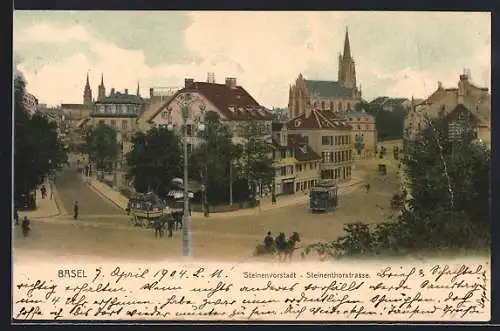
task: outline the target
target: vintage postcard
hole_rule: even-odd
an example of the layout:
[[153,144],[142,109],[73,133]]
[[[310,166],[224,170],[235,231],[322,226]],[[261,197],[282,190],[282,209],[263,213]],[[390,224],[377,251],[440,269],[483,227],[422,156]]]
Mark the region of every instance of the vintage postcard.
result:
[[486,12],[371,12],[62,11],[14,11],[14,153],[12,322],[138,321],[242,321],[331,322],[490,321],[490,138],[491,14]]

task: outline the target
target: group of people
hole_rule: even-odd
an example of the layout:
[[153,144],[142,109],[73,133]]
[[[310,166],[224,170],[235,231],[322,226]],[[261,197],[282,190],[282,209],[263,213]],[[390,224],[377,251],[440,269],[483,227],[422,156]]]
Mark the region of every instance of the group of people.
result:
[[[31,228],[30,225],[30,221],[27,216],[24,216],[23,221],[22,219],[21,225],[23,236],[27,236]],[[17,209],[14,211],[14,215],[15,225],[18,226],[19,224],[19,219],[20,217],[18,212]]]
[[274,247],[275,244],[277,248],[279,248],[283,247],[286,243],[286,238],[284,233],[280,232],[276,238],[273,238],[271,232],[269,231],[265,237],[264,240],[264,246],[267,251],[271,251]]

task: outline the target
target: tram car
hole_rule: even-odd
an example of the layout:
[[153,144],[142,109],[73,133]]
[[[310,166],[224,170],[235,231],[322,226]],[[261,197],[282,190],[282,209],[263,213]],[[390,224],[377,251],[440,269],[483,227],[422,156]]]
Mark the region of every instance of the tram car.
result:
[[311,188],[310,193],[310,203],[309,207],[310,211],[315,212],[326,212],[331,211],[336,209],[338,205],[338,186],[334,182],[330,181],[321,181]]
[[152,227],[153,222],[161,219],[165,221],[172,215],[165,201],[152,192],[148,193],[139,193],[129,200],[127,210],[128,213],[131,217],[131,221],[135,226],[144,227]]

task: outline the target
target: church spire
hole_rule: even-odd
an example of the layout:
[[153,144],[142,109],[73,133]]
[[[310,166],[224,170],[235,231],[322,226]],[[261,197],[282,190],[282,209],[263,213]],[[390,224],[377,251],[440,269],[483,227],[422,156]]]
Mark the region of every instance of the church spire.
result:
[[349,40],[348,27],[346,27],[345,39],[344,44],[344,50],[343,55],[344,59],[350,59],[351,57],[350,43]]
[[98,101],[102,101],[106,96],[104,83],[103,78],[103,73],[101,73],[101,82],[98,88]]
[[90,87],[89,78],[89,74],[87,71],[86,80],[86,84],[84,88],[83,99],[83,104],[86,105],[91,105],[93,101],[92,98],[92,92]]
[[140,96],[140,91],[139,80],[137,83],[137,89],[136,94],[139,98]]

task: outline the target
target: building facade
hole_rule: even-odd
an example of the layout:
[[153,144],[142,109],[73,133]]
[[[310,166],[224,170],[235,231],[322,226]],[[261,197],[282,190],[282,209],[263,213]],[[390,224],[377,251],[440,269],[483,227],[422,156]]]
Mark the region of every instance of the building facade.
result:
[[[377,132],[376,128],[375,117],[363,110],[361,111],[354,111],[345,113],[340,116],[351,128],[351,141],[354,144],[353,159],[365,159],[374,157],[377,146]],[[356,145],[359,142],[363,146],[359,154]]]
[[471,82],[468,74],[460,74],[457,88],[444,88],[442,84],[438,81],[438,87],[429,97],[422,102],[413,105],[405,119],[405,133],[411,137],[423,129],[427,126],[427,118],[436,118],[441,115],[446,117],[458,108],[462,110],[458,113],[463,113],[464,109],[473,116],[466,116],[473,121],[479,138],[488,144],[491,142],[491,95],[488,88],[477,87]]
[[306,79],[300,73],[294,85],[290,86],[288,107],[289,111],[289,118],[294,118],[303,113],[308,109],[328,110],[338,112],[354,110],[357,104],[362,101],[362,96],[361,89],[357,87],[355,63],[351,53],[348,31],[346,31],[343,54],[339,54],[338,63],[338,81],[310,80]]
[[306,110],[306,112],[292,119],[287,123],[287,127],[290,133],[295,134],[299,134],[304,140],[321,158],[319,165],[319,175],[320,179],[331,179],[340,182],[350,180],[351,176],[353,159],[353,144],[351,127],[343,118],[334,118],[332,113],[328,111],[314,110]]
[[33,115],[37,112],[38,108],[38,100],[33,94],[26,92],[25,92],[23,96],[23,105],[25,109],[29,116]]
[[309,189],[316,184],[319,179],[319,165],[321,158],[306,142],[302,136],[289,133],[285,123],[273,123],[272,144],[273,142],[273,166],[275,173],[274,183],[275,187],[275,192],[277,195],[286,194],[292,194],[300,191],[303,192]]
[[110,95],[101,99],[100,101],[95,102],[86,127],[88,131],[100,124],[104,124],[109,126],[116,130],[119,153],[115,167],[114,180],[114,184],[118,187],[126,185],[125,177],[126,171],[126,154],[131,151],[132,145],[132,139],[135,133],[139,131],[138,118],[147,106],[140,96],[129,94],[126,88],[124,93],[116,92],[112,88]]

